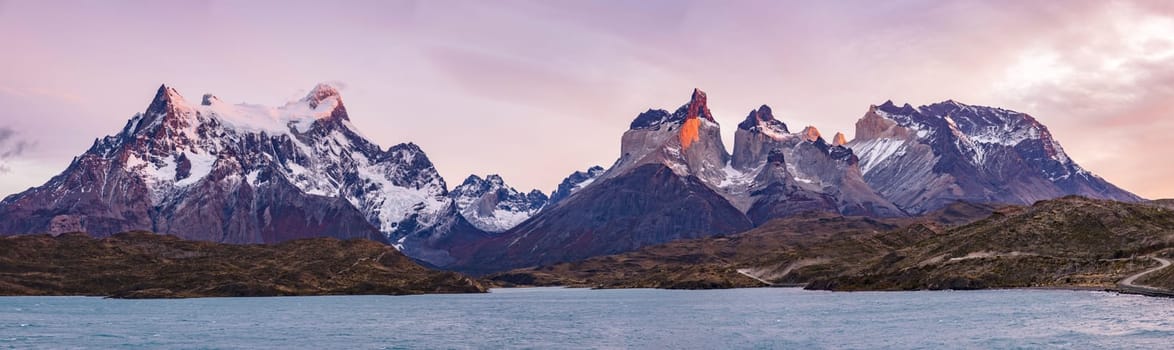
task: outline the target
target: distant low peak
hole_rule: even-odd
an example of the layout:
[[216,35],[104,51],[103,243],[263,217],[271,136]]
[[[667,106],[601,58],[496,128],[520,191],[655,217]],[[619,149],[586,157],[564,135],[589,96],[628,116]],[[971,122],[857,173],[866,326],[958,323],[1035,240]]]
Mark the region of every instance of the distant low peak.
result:
[[887,100],[887,101],[878,106],[874,106],[869,110],[873,112],[877,110],[892,114],[905,115],[909,115],[917,113],[917,109],[908,103],[898,106],[891,100]]
[[476,185],[481,183],[485,181],[479,176],[475,174],[471,174],[461,183],[464,185]]
[[210,93],[206,93],[208,94],[204,94],[202,98],[201,105],[206,106],[210,106],[214,104],[215,103],[221,103],[220,99],[216,96]]
[[497,174],[490,174],[484,179],[488,182],[499,186],[503,186],[505,182],[501,176]]

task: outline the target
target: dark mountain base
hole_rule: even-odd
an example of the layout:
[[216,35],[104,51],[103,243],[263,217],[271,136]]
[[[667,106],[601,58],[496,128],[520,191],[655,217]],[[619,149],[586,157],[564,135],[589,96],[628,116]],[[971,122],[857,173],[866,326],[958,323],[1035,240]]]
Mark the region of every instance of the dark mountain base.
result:
[[[992,211],[991,207],[957,204],[919,219],[874,219],[817,215],[773,221],[759,228],[738,235],[672,242],[627,253],[492,275],[487,279],[501,285],[559,285],[611,288],[645,287],[666,288],[703,283],[713,288],[751,287],[773,285],[804,285],[809,289],[848,291],[877,290],[916,290],[1014,288],[1066,288],[1115,290],[1120,280],[1159,264],[1147,256],[1167,254],[1167,249],[1174,246],[1174,211],[1143,205],[1069,197],[1037,203],[1030,207],[1003,207],[984,219],[962,225]],[[1174,288],[1174,266],[1145,276],[1136,283],[1162,288]]]
[[444,268],[477,275],[504,271],[524,266],[537,266],[635,250],[641,247],[682,239],[689,239],[745,231],[753,226],[745,216],[695,176],[680,176],[664,165],[651,164],[638,167],[629,173],[591,186],[557,206],[546,210],[504,234],[466,246],[457,246],[452,251],[459,261]]
[[[990,217],[969,225],[943,231],[911,245],[895,249],[881,256],[862,261],[858,270],[815,280],[807,286],[812,289],[851,290],[984,289],[991,288],[1047,287],[1115,289],[1120,280],[1159,264],[1148,257],[1174,246],[1174,211],[1145,205],[1072,197],[1039,202],[1030,207],[1014,207],[999,211]],[[1170,280],[1157,280],[1170,275],[1160,271],[1139,282],[1157,286],[1174,285]]]
[[97,240],[79,232],[55,237],[44,235],[19,236],[0,238],[0,295],[78,295],[123,298],[167,298],[267,296],[346,295],[370,294],[393,295],[433,293],[477,293],[487,291],[479,282],[456,273],[430,270],[416,264],[390,246],[367,240],[341,240],[329,238],[297,240],[275,245],[236,245],[182,240],[173,236],[158,235],[147,232],[128,232]]
[[[504,286],[537,286],[558,285],[599,288],[662,288],[675,289],[685,287],[725,288],[758,287],[768,285],[738,272],[739,269],[757,266],[774,266],[818,252],[809,249],[822,246],[827,254],[872,256],[886,249],[855,241],[879,231],[891,230],[909,223],[910,219],[887,219],[883,221],[860,217],[844,217],[826,213],[810,213],[801,216],[771,221],[758,228],[740,234],[671,242],[621,254],[590,258],[582,261],[515,270],[485,277],[492,283]],[[851,246],[857,249],[837,251],[842,246]]]

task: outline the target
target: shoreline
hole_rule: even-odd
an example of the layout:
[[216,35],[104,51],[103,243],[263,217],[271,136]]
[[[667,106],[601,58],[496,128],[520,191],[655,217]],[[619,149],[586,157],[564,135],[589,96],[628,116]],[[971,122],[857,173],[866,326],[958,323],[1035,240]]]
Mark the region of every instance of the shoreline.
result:
[[676,289],[640,287],[636,288],[605,288],[578,286],[560,286],[525,286],[497,287],[489,288],[485,293],[443,293],[387,294],[315,294],[293,295],[245,296],[204,296],[131,298],[102,295],[70,294],[46,295],[0,295],[0,298],[45,297],[81,297],[120,300],[174,300],[220,298],[275,298],[298,297],[334,297],[357,296],[384,296],[389,297],[435,295],[476,295],[491,294],[495,290],[571,289],[596,291],[645,289],[643,290],[693,291],[727,290],[736,289],[769,289],[773,288],[788,289],[797,289],[802,291],[851,294],[876,292],[887,293],[916,292],[951,292],[1032,290],[1049,291],[1102,292],[1160,298],[1174,298],[1174,292],[1153,291],[1147,292],[1134,292],[1113,288],[1090,286],[1054,286],[966,289],[942,289],[894,290],[854,290],[846,291],[811,289],[806,289],[801,285],[777,285],[754,287],[719,288],[699,289]]

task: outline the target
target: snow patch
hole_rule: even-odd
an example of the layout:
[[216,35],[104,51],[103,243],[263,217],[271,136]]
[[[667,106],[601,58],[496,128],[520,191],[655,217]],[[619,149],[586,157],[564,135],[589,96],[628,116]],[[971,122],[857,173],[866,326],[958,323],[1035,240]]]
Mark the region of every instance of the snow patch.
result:
[[[183,152],[184,156],[189,160],[191,166],[189,176],[176,182],[176,185],[182,187],[191,185],[206,177],[210,173],[217,158],[217,157],[206,152],[202,153],[191,153]],[[176,170],[170,169],[171,173],[174,174]]]
[[718,185],[719,188],[728,189],[735,187],[749,186],[753,181],[758,168],[750,171],[744,172],[737,170],[731,164],[727,164],[722,170],[724,176],[722,180]]
[[890,158],[904,154],[906,141],[900,139],[886,138],[878,138],[851,145],[851,149],[857,154],[860,161],[860,166],[862,174],[867,174],[877,166]]
[[472,210],[467,210],[468,214],[464,213],[466,219],[480,229],[490,232],[503,232],[518,225],[535,214],[537,210],[532,211],[526,210],[518,211],[514,211],[499,207],[488,215],[484,216],[478,215]]

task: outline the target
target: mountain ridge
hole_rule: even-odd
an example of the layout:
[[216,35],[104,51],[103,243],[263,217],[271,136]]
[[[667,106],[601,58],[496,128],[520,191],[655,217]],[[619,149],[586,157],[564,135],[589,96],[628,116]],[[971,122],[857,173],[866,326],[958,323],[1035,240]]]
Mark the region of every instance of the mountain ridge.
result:
[[[361,135],[351,122],[340,92],[329,84],[318,84],[304,97],[279,107],[227,103],[208,93],[195,106],[175,89],[162,84],[146,110],[130,118],[120,132],[98,139],[62,173],[39,186],[0,200],[0,234],[85,231],[101,236],[129,230],[148,230],[195,239],[235,243],[272,243],[307,237],[367,238],[385,242],[430,265],[458,269],[504,269],[635,249],[647,244],[744,230],[775,219],[815,212],[876,217],[903,217],[937,209],[958,200],[1015,204],[1073,194],[1133,201],[1142,200],[1076,165],[1043,125],[1027,114],[996,108],[966,105],[952,100],[919,107],[888,102],[873,106],[857,123],[856,137],[850,141],[840,132],[828,142],[814,125],[793,133],[766,104],[754,109],[736,126],[733,151],[726,148],[705,92],[694,88],[687,102],[671,112],[656,108],[638,114],[621,137],[620,155],[610,168],[596,166],[570,174],[552,193],[518,191],[496,175],[471,175],[451,189],[422,149],[410,141],[383,148]],[[679,216],[673,208],[653,203],[613,204],[620,198],[698,205],[700,217]],[[663,213],[689,224],[638,219],[650,213]],[[635,226],[653,234],[639,239],[630,234]],[[488,256],[479,250],[516,254],[510,257]],[[554,253],[575,246],[585,254]],[[668,193],[650,193],[642,187],[666,189]],[[589,247],[568,242],[595,242]]]

